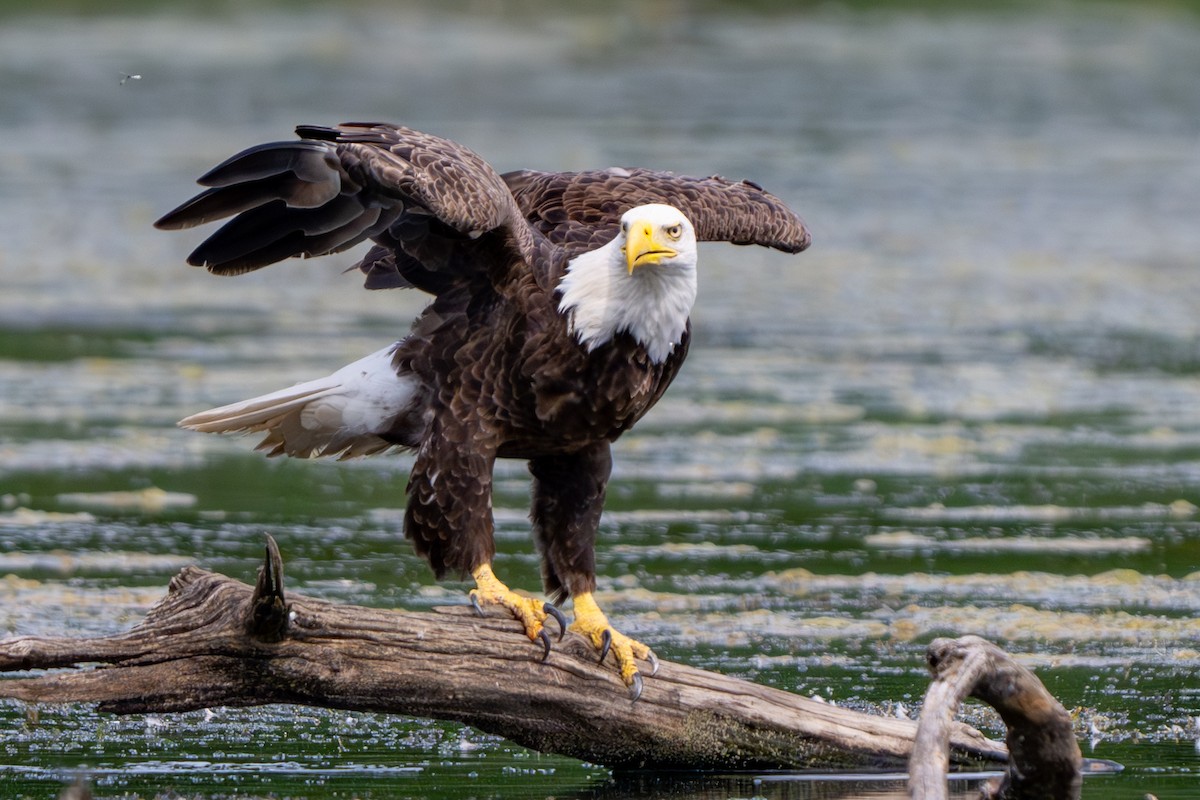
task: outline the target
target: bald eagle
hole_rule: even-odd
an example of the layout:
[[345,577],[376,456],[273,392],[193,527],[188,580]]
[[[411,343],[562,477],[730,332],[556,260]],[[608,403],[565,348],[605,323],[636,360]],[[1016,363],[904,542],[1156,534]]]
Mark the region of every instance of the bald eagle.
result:
[[[331,127],[300,126],[297,139],[253,146],[213,168],[197,181],[207,189],[155,222],[161,229],[181,229],[233,216],[191,253],[187,261],[222,276],[244,273],[290,257],[334,254],[368,239],[375,243],[358,263],[368,288],[415,287],[433,296],[403,339],[323,378],[187,417],[179,425],[204,432],[265,432],[259,447],[272,455],[353,457],[401,447],[416,453],[407,487],[404,532],[440,579],[448,572],[474,578],[470,597],[477,609],[496,604],[508,610],[549,654],[548,618],[557,619],[560,638],[567,621],[554,604],[573,598],[572,629],[586,637],[604,658],[612,652],[620,675],[635,700],[643,690],[637,660],[658,666],[650,648],[614,630],[592,596],[596,586],[594,544],[611,468],[611,444],[657,403],[689,351],[691,310],[697,291],[697,240],[763,245],[793,254],[811,242],[801,218],[757,184],[619,168],[572,173],[514,172],[500,175],[475,153],[457,143],[402,127],[376,123],[349,123]],[[549,604],[512,591],[493,574],[492,477],[496,458],[525,459],[532,475],[531,521]]]

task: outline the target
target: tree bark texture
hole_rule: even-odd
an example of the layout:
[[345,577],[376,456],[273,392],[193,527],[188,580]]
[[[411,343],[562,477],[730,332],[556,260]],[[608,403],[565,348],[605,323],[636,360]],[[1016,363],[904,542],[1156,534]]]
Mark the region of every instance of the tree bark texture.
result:
[[[244,706],[284,703],[400,714],[458,721],[540,751],[557,753],[616,768],[739,769],[851,769],[903,767],[911,753],[916,729],[914,722],[864,714],[723,675],[665,661],[634,703],[610,666],[597,664],[595,651],[580,637],[568,632],[542,664],[540,644],[530,642],[513,618],[477,615],[467,606],[412,612],[361,607],[284,595],[281,558],[272,539],[256,587],[191,566],[172,578],[166,595],[130,632],[91,639],[27,636],[0,641],[0,672],[91,666],[0,680],[0,696],[35,703],[94,702],[110,713],[179,712],[217,706]],[[957,722],[946,729],[949,754],[957,764],[996,765],[1006,762],[1006,748]]]

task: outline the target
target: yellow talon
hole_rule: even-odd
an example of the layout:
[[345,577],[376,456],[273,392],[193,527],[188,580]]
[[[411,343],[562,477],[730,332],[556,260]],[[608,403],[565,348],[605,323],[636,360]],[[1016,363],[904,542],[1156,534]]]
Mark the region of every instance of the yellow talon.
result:
[[483,605],[499,605],[508,610],[522,625],[531,641],[541,640],[545,648],[545,655],[549,654],[550,644],[549,637],[544,630],[543,624],[549,616],[553,616],[558,620],[560,628],[560,639],[565,628],[565,619],[560,611],[552,605],[538,599],[518,594],[510,589],[495,576],[490,566],[486,564],[475,569],[471,574],[477,585],[469,593],[472,604],[481,614]]
[[642,679],[636,664],[636,658],[651,662],[653,672],[657,672],[657,659],[649,647],[613,629],[606,616],[600,609],[591,593],[582,593],[574,597],[575,620],[570,626],[570,630],[585,636],[600,653],[601,662],[610,650],[616,661],[622,681],[630,688],[632,698],[636,700],[641,693]]

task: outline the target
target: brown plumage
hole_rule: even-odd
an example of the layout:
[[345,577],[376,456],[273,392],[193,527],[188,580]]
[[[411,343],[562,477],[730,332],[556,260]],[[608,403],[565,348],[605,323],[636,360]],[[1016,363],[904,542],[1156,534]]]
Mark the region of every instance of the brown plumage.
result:
[[[328,128],[300,126],[298,141],[272,143],[245,150],[198,179],[209,189],[158,220],[157,227],[176,230],[233,215],[187,259],[219,275],[243,273],[289,257],[336,253],[370,238],[374,244],[358,264],[369,288],[416,287],[434,296],[402,341],[324,379],[190,417],[180,424],[208,431],[264,431],[271,455],[359,455],[399,445],[417,451],[407,490],[405,532],[439,577],[448,572],[476,575],[493,560],[492,469],[495,458],[526,458],[533,477],[532,519],[546,590],[555,602],[595,589],[594,542],[611,464],[610,444],[654,406],[686,357],[690,331],[687,316],[695,291],[695,239],[760,245],[794,253],[809,246],[809,234],[795,213],[755,184],[712,178],[694,179],[641,169],[608,169],[573,173],[511,172],[500,176],[472,151],[455,143],[402,127],[357,123]],[[655,241],[643,257],[624,252],[643,231]]]

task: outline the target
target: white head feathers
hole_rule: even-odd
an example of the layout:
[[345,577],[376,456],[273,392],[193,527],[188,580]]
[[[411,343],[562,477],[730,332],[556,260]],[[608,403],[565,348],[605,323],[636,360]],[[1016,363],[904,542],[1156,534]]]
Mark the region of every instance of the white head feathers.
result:
[[666,204],[649,204],[630,209],[621,217],[621,229],[616,238],[602,247],[572,259],[559,285],[559,311],[568,316],[571,331],[589,352],[611,340],[618,333],[627,332],[644,346],[653,362],[662,363],[682,339],[697,290],[697,250],[694,228],[680,210]]

